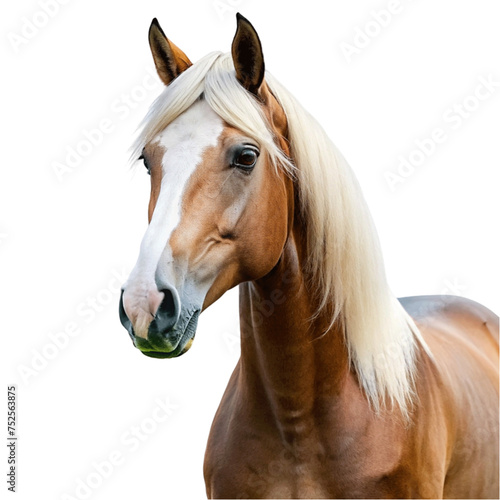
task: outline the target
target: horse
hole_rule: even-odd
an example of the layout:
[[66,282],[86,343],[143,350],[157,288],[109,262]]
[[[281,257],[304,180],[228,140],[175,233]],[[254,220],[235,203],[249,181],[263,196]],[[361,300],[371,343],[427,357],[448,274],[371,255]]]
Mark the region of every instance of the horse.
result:
[[237,27],[230,53],[213,52],[193,64],[182,50],[167,38],[155,18],[149,29],[149,42],[157,72],[165,87],[148,112],[133,148],[152,178],[147,227],[135,266],[122,289],[119,307],[120,319],[137,349],[150,358],[172,358],[186,353],[193,343],[199,314],[234,286],[239,286],[241,354],[215,415],[207,443],[203,470],[208,498],[498,498],[498,409],[499,403],[498,316],[473,300],[450,296],[417,296],[398,299],[390,292],[375,227],[353,172],[319,124],[265,68],[261,42],[253,24],[237,13]]

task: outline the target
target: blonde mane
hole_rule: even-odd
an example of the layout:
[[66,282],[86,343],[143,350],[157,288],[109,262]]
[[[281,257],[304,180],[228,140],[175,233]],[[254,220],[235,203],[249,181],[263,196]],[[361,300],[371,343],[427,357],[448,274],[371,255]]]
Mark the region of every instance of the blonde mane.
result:
[[386,279],[382,255],[376,231],[359,185],[351,169],[317,122],[270,74],[266,73],[266,82],[287,115],[291,158],[287,158],[279,148],[259,103],[236,80],[232,60],[229,54],[211,53],[192,66],[174,80],[155,101],[144,121],[142,131],[134,145],[133,154],[136,159],[145,145],[198,99],[203,98],[223,120],[254,138],[268,154],[274,166],[283,168],[296,179],[303,216],[306,220],[308,256],[305,270],[315,291],[321,299],[317,313],[328,311],[331,315],[331,325],[339,321],[343,326],[351,364],[371,404],[377,412],[387,404],[399,406],[405,416],[412,401],[415,366],[416,340],[425,345],[416,326],[389,289]]

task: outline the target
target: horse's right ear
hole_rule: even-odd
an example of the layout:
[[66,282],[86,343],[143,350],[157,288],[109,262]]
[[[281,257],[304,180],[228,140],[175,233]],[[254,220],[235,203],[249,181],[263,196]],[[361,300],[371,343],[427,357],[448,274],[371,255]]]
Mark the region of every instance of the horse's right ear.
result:
[[157,71],[160,78],[166,86],[181,73],[191,66],[192,64],[188,57],[175,44],[168,40],[156,18],[154,18],[149,29],[149,42]]

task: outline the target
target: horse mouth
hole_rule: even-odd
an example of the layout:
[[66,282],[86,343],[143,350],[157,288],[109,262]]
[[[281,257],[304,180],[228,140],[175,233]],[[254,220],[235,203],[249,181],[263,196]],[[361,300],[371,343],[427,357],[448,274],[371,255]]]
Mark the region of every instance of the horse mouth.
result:
[[[145,355],[149,357],[160,359],[179,357],[187,352],[191,347],[195,336],[199,315],[201,311],[199,309],[194,311],[191,315],[186,315],[186,320],[177,323],[173,330],[181,333],[177,337],[177,343],[168,342],[168,347],[164,348],[152,345],[149,341],[144,339],[135,337],[134,340],[134,345]],[[171,334],[169,338],[173,338]]]

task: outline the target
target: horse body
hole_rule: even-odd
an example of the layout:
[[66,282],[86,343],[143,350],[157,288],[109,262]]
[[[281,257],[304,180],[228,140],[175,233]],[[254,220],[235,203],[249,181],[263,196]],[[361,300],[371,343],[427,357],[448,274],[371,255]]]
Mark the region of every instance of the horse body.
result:
[[477,303],[454,297],[393,297],[386,281],[382,256],[371,218],[354,175],[321,128],[265,70],[259,37],[249,22],[240,16],[230,56],[214,52],[193,65],[182,51],[167,39],[155,19],[150,29],[150,43],[158,74],[167,87],[151,110],[136,149],[151,176],[149,223],[136,265],[122,291],[119,315],[135,346],[149,357],[168,358],[185,354],[193,343],[198,315],[231,287],[240,286],[241,355],[214,419],[206,451],[204,470],[208,498],[498,498],[498,317]]

